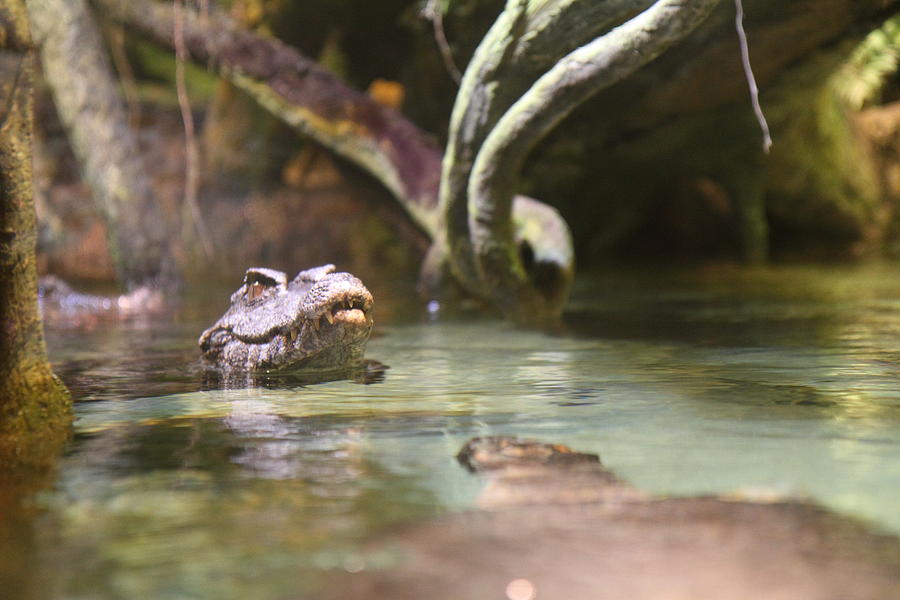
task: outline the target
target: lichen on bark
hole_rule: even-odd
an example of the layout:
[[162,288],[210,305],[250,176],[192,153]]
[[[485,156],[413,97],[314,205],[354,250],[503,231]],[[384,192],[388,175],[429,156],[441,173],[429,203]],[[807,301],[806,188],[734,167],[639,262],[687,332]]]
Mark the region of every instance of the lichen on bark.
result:
[[70,398],[64,387],[54,375],[47,358],[40,315],[38,309],[35,259],[36,227],[32,190],[32,165],[31,161],[33,56],[23,0],[1,0],[0,5],[0,181],[0,490],[9,484],[16,485],[31,472],[50,463],[67,437],[71,421]]

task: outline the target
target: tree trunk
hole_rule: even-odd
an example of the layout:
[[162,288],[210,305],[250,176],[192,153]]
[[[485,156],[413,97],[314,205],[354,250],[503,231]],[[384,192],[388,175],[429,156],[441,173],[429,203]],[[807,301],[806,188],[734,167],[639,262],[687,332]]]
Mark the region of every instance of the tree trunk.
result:
[[51,462],[67,437],[71,420],[69,395],[62,384],[53,374],[47,358],[38,306],[35,262],[36,222],[32,191],[32,159],[31,152],[33,55],[24,0],[1,0],[0,6],[0,106],[4,106],[0,119],[0,497],[10,483],[17,484],[32,474],[31,470],[45,466]]
[[52,91],[57,110],[66,129],[71,146],[82,167],[100,210],[106,220],[109,245],[120,280],[129,289],[150,282],[171,279],[174,275],[169,245],[169,232],[155,199],[134,132],[129,126],[124,103],[119,93],[99,31],[84,0],[29,0],[28,6],[36,40],[40,46],[44,76]]

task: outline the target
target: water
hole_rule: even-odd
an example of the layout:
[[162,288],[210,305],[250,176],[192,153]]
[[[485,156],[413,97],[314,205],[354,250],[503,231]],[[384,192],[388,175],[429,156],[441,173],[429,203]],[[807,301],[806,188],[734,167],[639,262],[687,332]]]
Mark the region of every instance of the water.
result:
[[608,467],[645,490],[670,495],[714,493],[785,494],[805,497],[870,522],[873,528],[900,533],[900,266],[874,267],[738,269],[723,267],[679,271],[583,274],[572,302],[567,333],[553,336],[517,330],[488,320],[428,317],[403,288],[377,298],[378,330],[366,354],[391,366],[383,382],[365,385],[344,381],[283,389],[203,390],[194,366],[196,335],[223,311],[229,290],[214,290],[208,298],[190,297],[173,320],[132,322],[120,326],[47,333],[51,356],[78,398],[76,436],[62,463],[56,487],[37,499],[45,510],[23,543],[33,557],[36,598],[311,598],[324,576],[345,570],[388,568],[396,559],[389,551],[361,558],[361,544],[397,527],[470,506],[482,485],[452,459],[462,442],[475,435],[510,434],[569,444],[578,450],[597,452]]

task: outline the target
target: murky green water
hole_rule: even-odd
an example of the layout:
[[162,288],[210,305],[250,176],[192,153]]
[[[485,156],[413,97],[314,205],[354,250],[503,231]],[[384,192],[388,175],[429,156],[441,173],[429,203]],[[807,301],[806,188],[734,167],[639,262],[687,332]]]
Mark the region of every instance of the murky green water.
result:
[[356,552],[361,542],[392,528],[472,504],[480,483],[457,465],[452,457],[467,437],[490,434],[530,436],[599,453],[606,465],[642,488],[666,495],[742,491],[808,496],[838,511],[869,520],[877,528],[900,534],[900,265],[860,268],[779,268],[755,271],[728,269],[583,275],[573,300],[568,335],[553,336],[519,331],[490,321],[431,319],[408,300],[405,288],[377,297],[378,332],[367,355],[391,366],[383,382],[366,386],[344,381],[290,389],[202,390],[194,368],[196,335],[223,310],[229,291],[188,301],[173,322],[136,322],[114,328],[48,333],[52,356],[78,397],[76,434],[54,490],[39,499],[47,509],[24,542],[32,556],[38,598],[160,598],[273,599],[313,597],[322,575],[391,565],[390,553],[363,561]]

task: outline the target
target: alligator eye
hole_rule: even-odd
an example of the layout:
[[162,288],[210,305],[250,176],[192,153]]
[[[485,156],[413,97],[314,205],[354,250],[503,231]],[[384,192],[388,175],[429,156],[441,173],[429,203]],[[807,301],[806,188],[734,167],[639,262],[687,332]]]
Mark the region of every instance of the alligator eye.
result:
[[255,282],[249,285],[247,295],[250,300],[253,300],[261,296],[266,288],[266,286],[259,282]]

